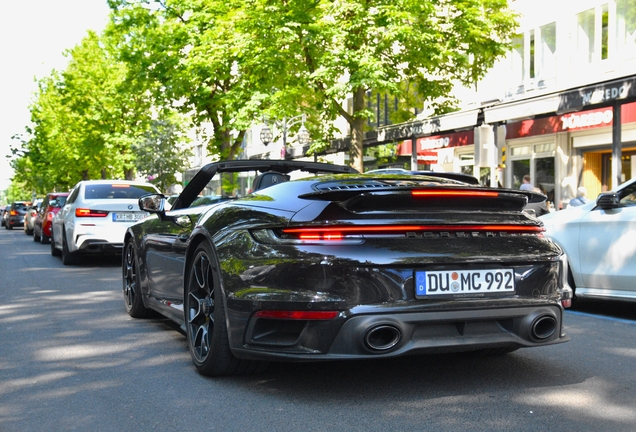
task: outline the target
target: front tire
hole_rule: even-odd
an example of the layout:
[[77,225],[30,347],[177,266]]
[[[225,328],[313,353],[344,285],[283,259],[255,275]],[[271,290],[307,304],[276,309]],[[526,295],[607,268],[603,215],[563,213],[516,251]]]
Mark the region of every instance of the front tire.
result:
[[187,340],[193,361],[200,374],[210,376],[220,376],[253,372],[260,370],[260,362],[237,359],[230,351],[223,297],[220,285],[220,275],[218,263],[211,247],[207,242],[203,242],[196,249],[191,263],[187,272],[186,289],[184,295],[184,308]]
[[139,272],[139,265],[134,243],[130,240],[125,244],[122,263],[124,304],[127,312],[132,318],[144,318],[148,316],[150,311],[144,306],[141,292],[141,288]]

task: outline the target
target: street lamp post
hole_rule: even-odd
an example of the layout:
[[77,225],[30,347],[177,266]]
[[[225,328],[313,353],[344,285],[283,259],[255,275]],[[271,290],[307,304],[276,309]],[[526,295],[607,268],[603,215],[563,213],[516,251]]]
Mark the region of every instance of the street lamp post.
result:
[[[283,159],[287,159],[287,136],[290,128],[301,122],[301,125],[296,136],[298,143],[304,146],[310,142],[311,140],[309,132],[305,126],[306,117],[305,113],[291,118],[284,117],[281,122],[274,122],[275,125],[281,128],[282,132],[282,147],[281,151]],[[266,121],[261,129],[260,138],[264,145],[266,146],[273,141],[273,134]]]

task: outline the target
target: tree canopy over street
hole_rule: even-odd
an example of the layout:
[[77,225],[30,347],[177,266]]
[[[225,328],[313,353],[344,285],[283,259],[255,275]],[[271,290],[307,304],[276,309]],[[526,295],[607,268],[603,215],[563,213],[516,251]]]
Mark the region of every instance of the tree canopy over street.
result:
[[[225,160],[238,156],[247,130],[264,118],[283,118],[305,113],[314,151],[324,148],[342,131],[335,130],[334,120],[344,117],[350,128],[352,165],[362,172],[362,146],[366,122],[375,115],[367,107],[368,93],[379,92],[398,97],[399,105],[393,122],[412,120],[415,106],[437,115],[454,109],[454,101],[450,95],[454,84],[474,84],[508,49],[517,23],[505,0],[224,0],[109,0],[112,21],[102,35],[91,33],[69,53],[70,61],[66,71],[53,73],[42,81],[32,109],[32,126],[22,138],[13,163],[17,177],[29,188],[43,193],[53,188],[66,188],[82,178],[156,176],[141,150],[160,124],[178,124],[170,143],[180,142],[184,129],[211,125],[206,144],[208,153]],[[182,161],[169,167],[177,171],[186,167]]]

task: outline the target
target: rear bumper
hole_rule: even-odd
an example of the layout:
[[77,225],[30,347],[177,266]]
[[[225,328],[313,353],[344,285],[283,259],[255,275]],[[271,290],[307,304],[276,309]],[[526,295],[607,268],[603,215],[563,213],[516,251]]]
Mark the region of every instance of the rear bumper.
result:
[[547,304],[543,306],[495,309],[434,311],[393,314],[389,313],[357,315],[349,317],[341,316],[329,321],[315,321],[297,322],[286,320],[251,319],[248,324],[243,347],[232,347],[236,356],[244,358],[302,361],[392,357],[410,354],[425,354],[468,351],[495,348],[518,348],[550,345],[569,341],[569,337],[563,331],[563,308],[557,304]]
[[22,217],[11,217],[6,220],[7,224],[12,227],[23,226],[24,226],[25,219],[23,215]]
[[111,224],[100,226],[76,224],[71,236],[67,237],[73,239],[72,244],[69,244],[69,252],[93,253],[102,254],[117,253],[121,253],[123,246],[123,241],[126,229],[131,224],[125,224]]
[[112,243],[106,240],[100,239],[88,239],[81,243],[79,250],[83,253],[108,254],[121,254],[123,247],[123,243]]

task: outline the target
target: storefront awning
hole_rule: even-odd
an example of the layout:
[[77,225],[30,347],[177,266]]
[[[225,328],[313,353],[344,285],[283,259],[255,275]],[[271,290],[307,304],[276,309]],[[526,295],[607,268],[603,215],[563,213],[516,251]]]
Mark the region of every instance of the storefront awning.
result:
[[412,122],[378,128],[377,142],[392,142],[425,136],[435,135],[469,128],[476,127],[479,110],[463,111],[421,120],[417,120]]
[[551,95],[542,97],[514,102],[506,103],[488,108],[484,108],[484,117],[485,123],[492,124],[509,120],[519,120],[529,118],[543,114],[556,112],[559,106],[559,95]]

